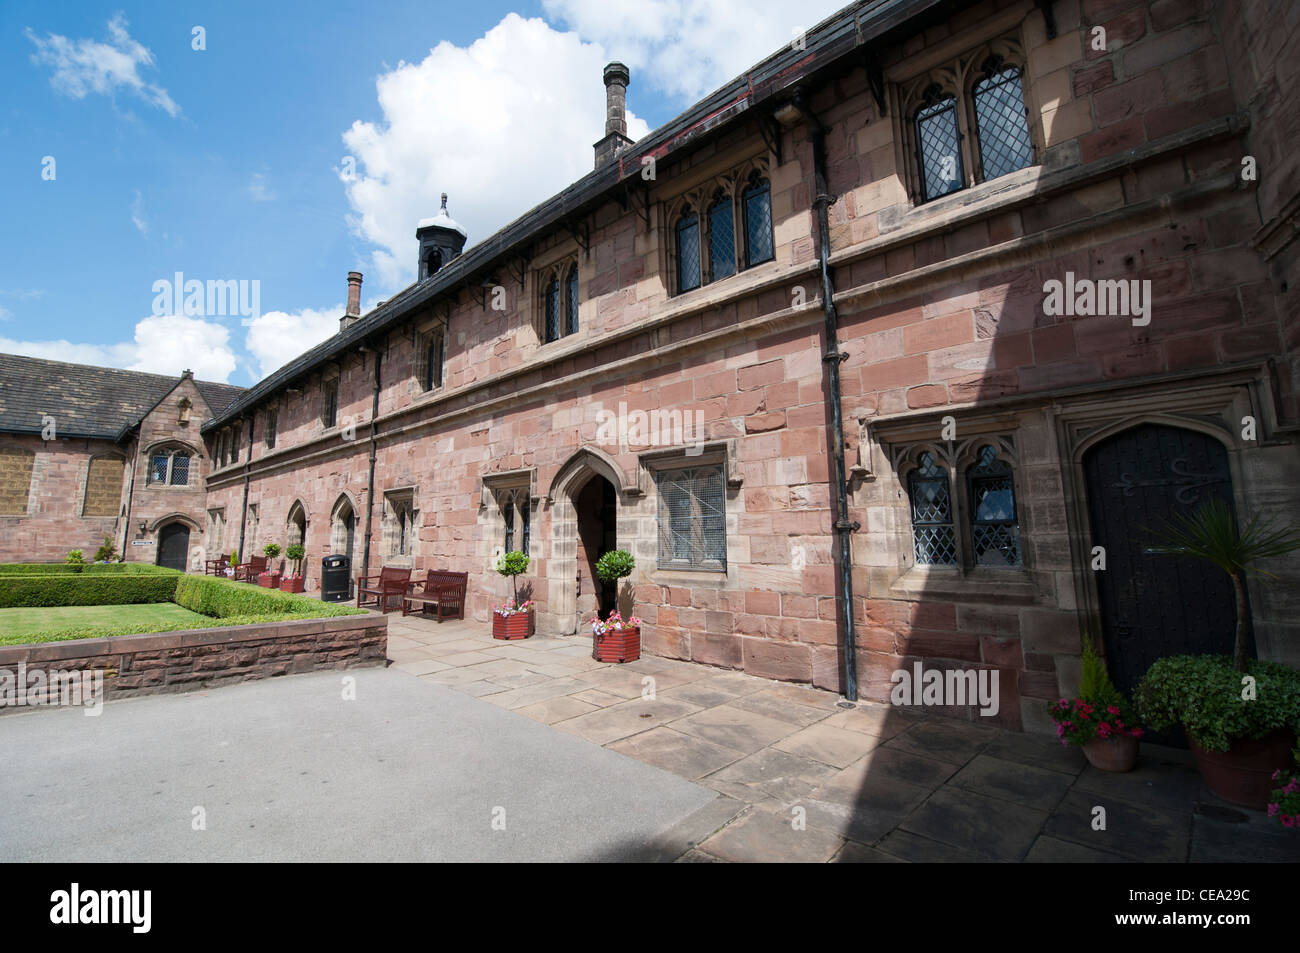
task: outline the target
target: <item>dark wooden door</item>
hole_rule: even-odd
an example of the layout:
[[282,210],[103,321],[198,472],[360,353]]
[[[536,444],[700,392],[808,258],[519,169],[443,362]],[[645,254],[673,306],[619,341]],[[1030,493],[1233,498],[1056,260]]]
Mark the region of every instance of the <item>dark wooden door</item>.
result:
[[187,564],[189,529],[186,525],[179,523],[172,523],[163,527],[159,533],[157,564],[164,567],[185,571]]
[[[1161,657],[1178,654],[1229,654],[1232,649],[1235,621],[1233,587],[1226,573],[1204,560],[1148,553],[1146,549],[1159,544],[1159,531],[1177,514],[1188,514],[1214,498],[1232,505],[1233,496],[1226,448],[1214,438],[1196,431],[1147,423],[1112,436],[1090,449],[1084,458],[1092,546],[1105,547],[1107,569],[1096,573],[1106,659],[1114,683],[1129,696],[1150,665]],[[1181,745],[1181,736],[1151,736],[1151,740]]]

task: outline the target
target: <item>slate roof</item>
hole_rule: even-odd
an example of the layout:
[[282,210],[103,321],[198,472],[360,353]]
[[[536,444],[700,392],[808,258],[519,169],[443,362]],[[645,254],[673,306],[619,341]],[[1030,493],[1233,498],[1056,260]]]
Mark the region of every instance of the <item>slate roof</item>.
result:
[[613,196],[627,202],[629,208],[642,208],[642,156],[658,159],[703,145],[748,112],[767,117],[788,98],[790,90],[814,77],[875,60],[881,48],[898,40],[898,36],[949,15],[953,7],[967,5],[972,0],[858,0],[810,29],[802,49],[792,43],[726,84],[682,114],[626,148],[621,154],[447,263],[438,272],[402,290],[346,328],[298,356],[245,391],[236,402],[202,426],[207,432],[244,413],[282,388],[403,321],[444,294],[479,288],[482,278],[508,275],[509,263],[541,235],[561,227],[582,231],[582,218]]
[[[180,377],[68,363],[18,355],[0,354],[0,433],[39,433],[42,429],[42,416],[48,414],[55,418],[58,436],[116,439],[121,432],[135,425],[178,384]],[[222,413],[245,389],[239,386],[195,380],[195,384],[214,415]]]

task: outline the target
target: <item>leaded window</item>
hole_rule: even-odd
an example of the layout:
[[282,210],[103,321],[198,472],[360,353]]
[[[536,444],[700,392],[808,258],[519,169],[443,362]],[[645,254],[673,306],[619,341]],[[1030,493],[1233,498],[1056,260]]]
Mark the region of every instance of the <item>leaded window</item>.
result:
[[321,420],[324,427],[329,428],[336,426],[338,410],[339,383],[337,378],[330,378],[322,382],[322,397]]
[[151,455],[147,480],[148,484],[183,486],[189,485],[190,465],[191,456],[187,451],[175,450],[162,450]]
[[504,552],[519,551],[528,556],[530,550],[531,520],[530,494],[527,488],[519,488],[514,490],[501,491],[498,496],[504,527]]
[[908,486],[914,542],[915,562],[919,565],[957,565],[957,554],[953,523],[950,487],[947,470],[936,462],[932,454],[928,451],[921,454],[916,468],[908,475]]
[[724,571],[726,567],[725,495],[722,465],[658,471],[656,477],[659,499],[658,522],[659,552],[658,569]]
[[987,75],[973,88],[973,99],[983,179],[990,180],[1030,165],[1034,156],[1028,125],[1028,116],[1023,94],[1021,70],[1014,66],[1003,67],[1000,60],[994,56],[985,65]]
[[735,273],[736,267],[734,218],[730,197],[720,192],[715,195],[715,200],[708,210],[709,246],[709,270],[710,280],[719,280]]
[[943,94],[937,84],[927,91],[924,105],[917,111],[914,122],[922,188],[922,200],[928,201],[960,189],[964,183],[958,130],[957,103],[955,96]]
[[1021,556],[1012,471],[1007,463],[997,458],[997,450],[991,445],[985,445],[979,449],[976,463],[967,470],[972,553],[974,563],[980,566],[1021,567]]
[[685,292],[697,288],[701,285],[699,218],[693,211],[688,210],[679,219],[676,226],[676,241],[678,292]]
[[566,326],[565,335],[576,333],[578,329],[579,303],[579,281],[577,265],[573,265],[569,271],[567,281],[566,310]]
[[278,411],[274,409],[268,409],[265,415],[264,434],[264,438],[267,448],[274,448],[276,444],[278,420]]
[[558,340],[560,336],[560,285],[558,277],[552,277],[545,288],[544,297],[545,321],[545,342],[549,343]]
[[770,185],[766,179],[759,178],[756,173],[751,176],[750,183],[742,194],[746,242],[746,266],[750,267],[774,258],[774,249],[770,197]]

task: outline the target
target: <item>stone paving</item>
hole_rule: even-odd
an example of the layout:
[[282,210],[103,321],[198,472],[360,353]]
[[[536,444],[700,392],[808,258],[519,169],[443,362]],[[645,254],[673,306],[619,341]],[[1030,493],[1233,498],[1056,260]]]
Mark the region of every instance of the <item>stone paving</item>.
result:
[[[1127,774],[1099,772],[1055,740],[868,702],[844,709],[838,696],[811,688],[675,660],[648,657],[618,666],[592,660],[590,635],[495,642],[486,623],[404,617],[390,614],[389,656],[394,668],[448,687],[703,785],[719,793],[690,842],[675,852],[680,862],[806,861],[811,862],[1004,861],[1195,862],[1300,860],[1300,839],[1271,825],[1262,813],[1236,809],[1209,795],[1186,751],[1144,744],[1138,768]],[[1105,830],[1093,830],[1096,807],[1105,807]]]

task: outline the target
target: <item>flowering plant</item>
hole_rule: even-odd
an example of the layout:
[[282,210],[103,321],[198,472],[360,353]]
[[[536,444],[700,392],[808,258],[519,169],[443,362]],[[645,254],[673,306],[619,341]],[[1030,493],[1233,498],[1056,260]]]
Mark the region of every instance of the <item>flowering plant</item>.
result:
[[1063,745],[1082,746],[1095,738],[1108,739],[1125,736],[1141,738],[1144,730],[1137,726],[1137,720],[1122,699],[1113,699],[1109,704],[1095,703],[1086,698],[1070,699],[1061,699],[1049,706],[1049,712],[1056,723],[1057,734]]
[[507,599],[503,605],[499,606],[495,606],[493,610],[495,614],[505,617],[520,613],[524,613],[532,610],[534,604],[534,600],[526,600],[517,604],[514,599]]
[[1295,771],[1290,770],[1273,772],[1272,778],[1279,786],[1271,792],[1267,812],[1269,817],[1275,818],[1284,827],[1291,828],[1300,827],[1300,778]]
[[607,619],[603,621],[596,617],[591,622],[593,634],[599,638],[611,632],[619,632],[629,629],[639,629],[642,623],[638,617],[632,616],[624,620],[616,609],[610,613]]
[[1081,674],[1078,697],[1071,700],[1063,698],[1048,706],[1049,713],[1056,723],[1057,734],[1063,745],[1082,746],[1095,739],[1107,740],[1126,736],[1141,738],[1143,733],[1138,720],[1122,693],[1115,687],[1101,659],[1093,650],[1089,641],[1085,639],[1081,662]]

